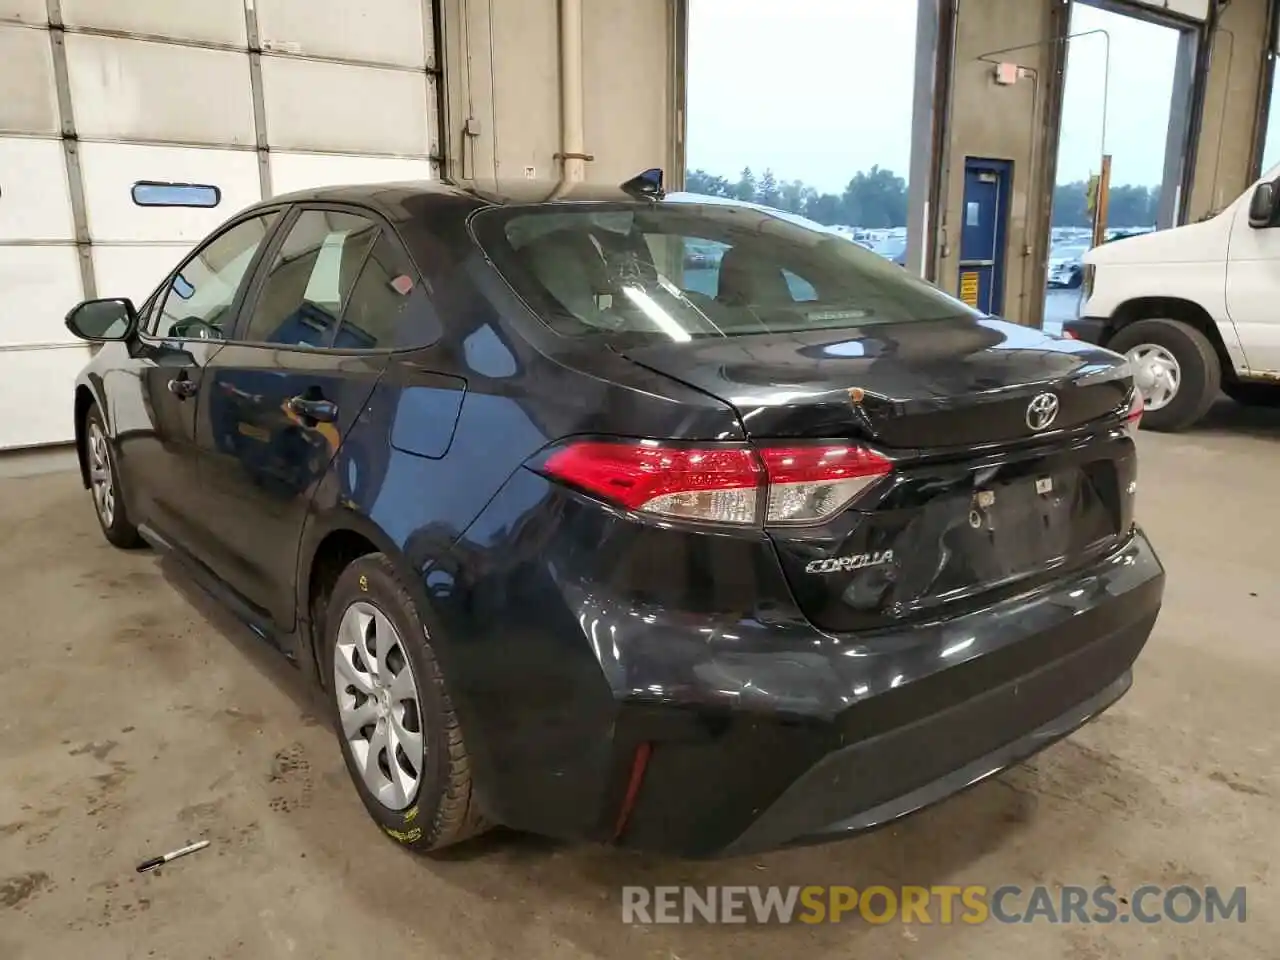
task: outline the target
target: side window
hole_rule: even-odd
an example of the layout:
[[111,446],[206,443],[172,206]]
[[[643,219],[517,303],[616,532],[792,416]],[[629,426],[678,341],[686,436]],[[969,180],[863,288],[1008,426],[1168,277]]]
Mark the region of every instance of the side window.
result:
[[277,214],[273,212],[244,221],[215,237],[185,262],[171,280],[168,289],[157,296],[157,302],[162,304],[157,316],[147,317],[149,328],[159,337],[216,339],[226,337],[234,320],[231,311],[254,256],[269,232]]
[[274,259],[251,312],[244,338],[249,342],[324,347],[332,345],[342,311],[379,231],[377,224],[354,213],[329,210],[303,210],[290,229]]
[[818,297],[815,289],[811,283],[784,268],[782,272],[793,300],[798,303],[818,301]]
[[421,282],[416,280],[416,272],[402,248],[383,231],[374,244],[350,296],[334,346],[343,349],[390,349],[429,346],[439,338],[441,330],[432,302]]

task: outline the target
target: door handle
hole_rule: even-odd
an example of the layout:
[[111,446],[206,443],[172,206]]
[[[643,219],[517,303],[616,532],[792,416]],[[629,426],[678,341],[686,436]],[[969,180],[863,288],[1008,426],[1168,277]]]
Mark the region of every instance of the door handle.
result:
[[296,415],[306,420],[317,422],[334,422],[338,416],[338,407],[333,401],[302,396],[294,396],[287,403],[288,409]]
[[182,400],[194,397],[198,390],[198,383],[183,377],[169,380],[167,386],[170,392],[174,394],[178,399]]

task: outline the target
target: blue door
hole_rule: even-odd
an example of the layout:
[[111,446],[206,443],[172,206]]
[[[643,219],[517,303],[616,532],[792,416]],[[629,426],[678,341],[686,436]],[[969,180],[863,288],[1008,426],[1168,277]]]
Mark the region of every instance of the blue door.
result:
[[968,157],[966,161],[959,272],[959,295],[961,300],[985,313],[997,314],[1002,311],[1005,256],[1007,241],[1007,203],[1011,166],[1009,161]]

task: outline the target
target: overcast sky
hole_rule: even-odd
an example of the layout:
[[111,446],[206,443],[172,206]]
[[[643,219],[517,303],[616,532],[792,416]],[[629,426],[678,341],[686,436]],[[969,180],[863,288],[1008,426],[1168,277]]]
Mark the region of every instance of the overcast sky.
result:
[[[826,191],[839,193],[853,174],[879,163],[905,177],[909,169],[916,7],[912,0],[691,0],[688,87],[688,165],[734,179],[747,164],[759,175],[768,166],[779,179],[799,179]],[[1103,147],[1102,106],[1108,88],[1106,147],[1113,155],[1113,183],[1158,184],[1162,176],[1177,40],[1175,30],[1077,5],[1071,32],[1105,29],[1110,37],[1110,77],[1107,83],[1107,38],[1098,34],[1071,41],[1058,182],[1084,179],[1098,168]],[[1007,91],[992,89],[993,104]]]

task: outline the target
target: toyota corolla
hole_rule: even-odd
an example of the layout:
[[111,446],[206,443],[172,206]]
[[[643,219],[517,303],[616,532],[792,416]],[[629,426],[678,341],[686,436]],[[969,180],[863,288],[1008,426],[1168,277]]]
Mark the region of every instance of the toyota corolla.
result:
[[196,247],[144,302],[89,300],[67,315],[70,330],[102,346],[76,382],[74,406],[81,470],[106,539],[123,549],[147,543],[168,553],[325,692],[350,778],[373,819],[395,841],[426,852],[463,840],[490,825],[692,856],[732,854],[848,836],[903,816],[994,774],[1071,732],[1122,697],[1161,606],[1164,571],[1135,519],[1135,432],[1142,406],[1122,357],[984,315],[833,232],[760,209],[666,198],[653,174],[612,190],[524,183],[500,193],[441,183],[338,187],[275,198],[239,213]]

